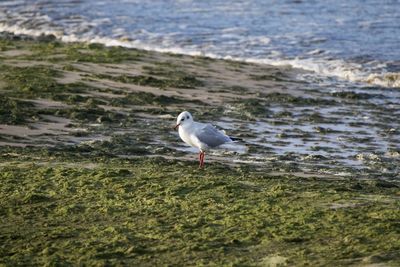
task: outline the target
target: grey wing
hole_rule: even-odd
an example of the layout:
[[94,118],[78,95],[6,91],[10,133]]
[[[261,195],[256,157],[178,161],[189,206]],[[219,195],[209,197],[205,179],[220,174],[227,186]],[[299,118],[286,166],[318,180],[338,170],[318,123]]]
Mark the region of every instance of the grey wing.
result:
[[200,129],[196,135],[199,140],[200,141],[210,147],[213,148],[228,142],[232,142],[232,140],[227,136],[210,124],[206,124],[203,128]]

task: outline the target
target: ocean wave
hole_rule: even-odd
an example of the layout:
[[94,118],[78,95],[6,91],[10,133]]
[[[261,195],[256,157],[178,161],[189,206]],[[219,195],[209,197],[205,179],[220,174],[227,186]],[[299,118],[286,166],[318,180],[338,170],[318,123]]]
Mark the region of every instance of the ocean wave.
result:
[[371,70],[370,67],[366,68],[361,64],[351,62],[347,62],[343,60],[328,60],[317,58],[297,59],[248,59],[244,61],[267,64],[277,66],[288,65],[298,69],[310,71],[318,75],[328,77],[336,77],[342,80],[359,83],[375,85],[385,87],[395,88],[400,87],[400,72],[386,72],[384,64],[377,64],[377,70]]

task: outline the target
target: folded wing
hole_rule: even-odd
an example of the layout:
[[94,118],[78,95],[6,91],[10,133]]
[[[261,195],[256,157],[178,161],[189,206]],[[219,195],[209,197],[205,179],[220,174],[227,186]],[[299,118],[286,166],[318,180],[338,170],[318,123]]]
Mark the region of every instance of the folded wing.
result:
[[205,126],[199,129],[197,133],[196,132],[196,136],[199,140],[201,142],[205,144],[209,147],[213,148],[229,142],[232,142],[231,138],[226,135],[221,131],[220,131],[210,124],[205,124]]

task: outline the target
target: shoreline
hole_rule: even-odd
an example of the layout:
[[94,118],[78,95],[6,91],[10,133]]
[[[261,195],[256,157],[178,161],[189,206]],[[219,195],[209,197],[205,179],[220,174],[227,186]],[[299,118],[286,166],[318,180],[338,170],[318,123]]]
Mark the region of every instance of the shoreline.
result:
[[44,40],[49,40],[72,44],[77,43],[96,44],[100,44],[106,47],[122,47],[128,49],[135,49],[143,51],[182,56],[210,58],[216,60],[224,60],[242,63],[255,64],[263,66],[272,66],[278,68],[289,68],[294,69],[300,74],[305,74],[304,80],[311,76],[316,81],[320,79],[327,80],[335,79],[340,83],[347,83],[350,85],[364,87],[372,86],[390,89],[400,89],[400,73],[395,71],[388,71],[380,70],[380,72],[371,72],[366,69],[362,69],[357,63],[352,63],[348,62],[344,59],[329,59],[317,58],[313,59],[307,58],[289,58],[280,60],[269,58],[247,58],[227,56],[222,56],[195,51],[187,51],[177,48],[167,48],[149,47],[143,44],[133,44],[128,40],[124,40],[110,39],[106,37],[100,37],[93,39],[81,39],[75,36],[66,36],[55,33],[32,32],[32,30],[11,28],[2,26],[0,33],[5,33],[11,35],[28,37],[29,39]]
[[[400,216],[399,151],[396,146],[397,130],[390,130],[399,119],[390,107],[379,107],[374,100],[385,101],[376,91],[329,91],[296,79],[296,70],[254,64],[169,54],[83,43],[66,44],[53,40],[12,40],[0,38],[0,199],[0,239],[0,265],[142,265],[230,265],[273,266],[380,265],[395,266],[400,264],[400,236],[398,231]],[[188,150],[171,128],[177,115],[184,109],[190,110],[197,120],[211,122],[230,133],[245,140],[249,153],[211,152],[207,157],[204,171],[197,168],[196,153]],[[375,121],[360,120],[355,116],[365,116],[364,110],[381,114]],[[368,131],[372,126],[380,127],[378,134]],[[376,150],[377,145],[385,144],[385,150]]]

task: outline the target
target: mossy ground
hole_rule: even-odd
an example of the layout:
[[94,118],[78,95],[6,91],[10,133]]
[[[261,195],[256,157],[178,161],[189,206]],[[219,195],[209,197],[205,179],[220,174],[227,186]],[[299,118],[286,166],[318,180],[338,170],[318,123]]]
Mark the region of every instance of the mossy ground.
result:
[[[74,266],[78,265],[103,266],[207,265],[216,266],[330,266],[382,264],[392,266],[400,265],[400,185],[398,181],[399,150],[392,145],[398,133],[388,124],[398,122],[398,117],[391,117],[390,107],[373,105],[374,94],[334,92],[306,89],[304,83],[295,81],[290,72],[244,63],[152,53],[133,49],[109,48],[96,44],[65,44],[43,37],[40,41],[14,36],[3,36],[0,41],[0,111],[0,265],[11,266],[25,265]],[[194,110],[196,118],[208,121],[227,117],[226,123],[237,125],[231,129],[237,136],[249,140],[249,155],[262,157],[262,164],[232,163],[232,158],[248,161],[249,157],[229,154],[219,155],[217,163],[210,161],[208,154],[206,169],[198,170],[196,162],[185,160],[186,154],[178,149],[180,142],[171,129],[175,115],[184,109]],[[333,156],[318,154],[277,153],[272,145],[286,144],[292,138],[325,140],[340,135],[365,144],[365,153],[356,156],[368,166],[363,169],[345,167]],[[356,137],[334,126],[357,111],[364,112],[359,106],[370,108],[379,122],[379,135],[389,142],[388,154],[373,153],[367,145],[371,142],[363,131]],[[336,148],[323,143],[312,147],[313,151],[337,152]],[[268,135],[269,148],[257,136]],[[59,129],[54,127],[61,121],[68,121]],[[271,132],[284,126],[284,132]],[[6,127],[20,131],[12,134]],[[322,113],[323,108],[332,113]]]
[[205,170],[199,170],[191,163],[166,160],[162,158],[148,159],[123,159],[94,156],[89,160],[73,154],[48,151],[44,153],[31,152],[32,158],[26,152],[15,150],[14,154],[2,155],[8,158],[7,163],[2,165],[1,180],[1,237],[0,262],[9,266],[30,264],[39,265],[119,265],[136,266],[173,265],[201,265],[268,266],[278,259],[281,265],[341,266],[346,265],[383,263],[394,266],[400,263],[399,186],[393,183],[382,184],[376,181],[350,179],[322,180],[317,177],[273,176],[262,172],[252,171],[245,167],[229,167],[217,163],[209,164]]

